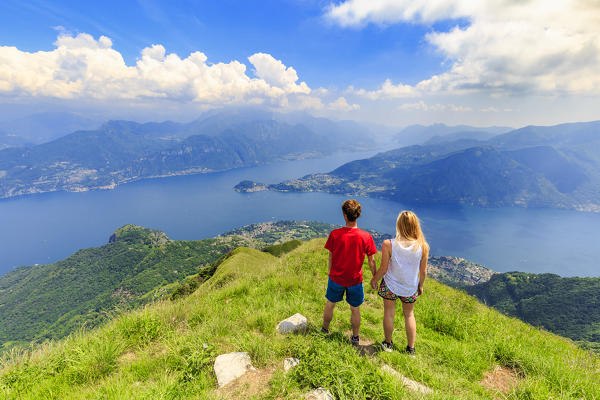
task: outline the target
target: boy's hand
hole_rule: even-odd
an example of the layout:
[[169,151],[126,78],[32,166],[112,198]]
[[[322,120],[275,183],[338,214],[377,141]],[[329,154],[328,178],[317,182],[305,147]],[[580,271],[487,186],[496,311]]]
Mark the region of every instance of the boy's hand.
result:
[[373,290],[377,290],[377,283],[374,277],[373,277],[370,282],[370,284]]

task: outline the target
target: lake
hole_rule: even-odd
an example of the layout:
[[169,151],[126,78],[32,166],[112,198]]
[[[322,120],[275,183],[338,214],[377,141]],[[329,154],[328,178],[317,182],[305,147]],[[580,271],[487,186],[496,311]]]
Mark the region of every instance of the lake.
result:
[[[340,206],[346,196],[323,193],[292,193],[260,192],[247,194],[234,192],[231,187],[245,179],[273,183],[315,172],[327,172],[350,160],[370,157],[374,152],[340,153],[324,158],[284,162],[211,174],[182,176],[140,181],[120,186],[114,190],[77,193],[55,192],[0,201],[0,275],[17,266],[48,263],[63,259],[78,249],[106,244],[112,231],[125,224],[132,223],[164,231],[174,240],[190,240],[211,237],[240,226],[253,223],[286,219],[315,220],[331,223],[343,223]],[[404,208],[411,208],[421,217],[424,231],[431,245],[433,254],[459,256],[487,266],[497,271],[550,272],[565,276],[600,276],[599,260],[600,214],[548,209],[494,208],[487,209],[464,206],[406,206],[397,202],[358,197],[363,206],[363,214],[359,220],[359,226],[393,234],[396,214]]]

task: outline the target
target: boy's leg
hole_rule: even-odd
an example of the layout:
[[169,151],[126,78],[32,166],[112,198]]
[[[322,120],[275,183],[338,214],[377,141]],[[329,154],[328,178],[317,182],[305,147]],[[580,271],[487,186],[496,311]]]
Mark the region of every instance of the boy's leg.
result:
[[324,309],[323,316],[323,328],[327,330],[329,329],[329,325],[331,321],[333,316],[333,312],[335,305],[336,304],[328,300],[327,301]]
[[396,300],[390,300],[384,299],[384,311],[383,326],[385,341],[392,344],[392,338],[394,327],[394,321],[396,306]]
[[351,312],[351,323],[353,334],[353,336],[358,337],[360,328],[361,320],[360,308],[356,307],[350,306]]
[[405,327],[407,338],[407,345],[411,348],[415,348],[416,334],[416,322],[414,314],[414,303],[402,303],[403,311],[405,322]]
[[329,277],[328,282],[327,291],[325,296],[327,300],[324,310],[323,315],[323,328],[328,331],[329,325],[332,319],[333,315],[333,311],[336,303],[342,300],[345,288],[340,285],[336,283]]
[[358,284],[347,288],[346,291],[346,299],[350,307],[351,311],[351,324],[354,337],[358,337],[361,323],[360,306],[364,301],[364,290],[362,282]]

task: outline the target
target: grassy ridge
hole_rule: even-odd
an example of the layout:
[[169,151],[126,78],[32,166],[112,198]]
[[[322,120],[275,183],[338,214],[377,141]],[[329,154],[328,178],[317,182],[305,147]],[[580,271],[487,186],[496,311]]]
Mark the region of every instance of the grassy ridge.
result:
[[[349,312],[346,306],[337,308],[331,327],[333,334],[327,338],[314,333],[320,325],[326,284],[326,252],[321,239],[306,243],[281,258],[246,248],[237,249],[220,264],[215,274],[190,295],[174,301],[166,301],[122,315],[94,331],[77,333],[58,343],[44,346],[30,354],[14,354],[5,360],[0,371],[0,397],[8,399],[96,399],[219,399],[212,367],[216,355],[231,351],[248,351],[256,369],[273,372],[253,398],[240,387],[240,398],[294,399],[315,386],[327,387],[338,399],[390,399],[419,398],[379,372],[378,366],[387,363],[402,373],[434,389],[431,399],[459,398],[464,399],[497,398],[533,399],[600,398],[600,362],[568,340],[537,329],[490,309],[463,293],[431,280],[426,283],[426,294],[417,302],[418,357],[414,360],[399,352],[362,356],[347,343]],[[381,340],[382,302],[373,291],[366,290],[361,338],[374,341]],[[520,377],[518,386],[505,396],[479,384],[485,373],[497,366],[509,368]],[[312,331],[307,335],[280,336],[274,331],[277,322],[297,312],[307,315]],[[281,369],[281,360],[290,356],[301,358],[301,365],[285,376]],[[400,348],[405,342],[401,318],[397,318],[394,340]]]

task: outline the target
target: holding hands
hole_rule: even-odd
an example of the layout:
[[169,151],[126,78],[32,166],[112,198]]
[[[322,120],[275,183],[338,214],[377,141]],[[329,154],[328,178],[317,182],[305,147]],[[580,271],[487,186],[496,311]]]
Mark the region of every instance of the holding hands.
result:
[[374,276],[371,280],[370,283],[371,287],[373,290],[377,290],[378,284],[377,286],[377,281]]

